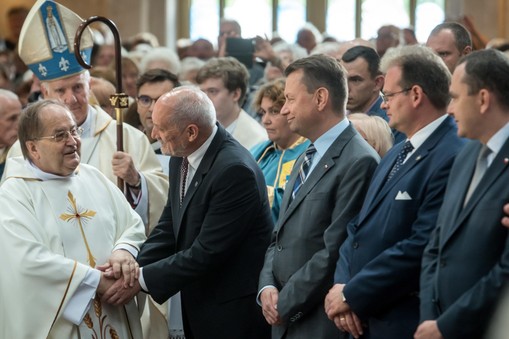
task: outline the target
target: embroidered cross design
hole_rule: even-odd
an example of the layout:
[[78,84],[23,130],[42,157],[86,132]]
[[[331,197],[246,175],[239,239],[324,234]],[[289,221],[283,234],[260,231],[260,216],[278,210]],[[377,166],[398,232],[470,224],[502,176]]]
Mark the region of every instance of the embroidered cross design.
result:
[[88,261],[91,267],[95,267],[96,263],[91,251],[84,231],[83,224],[94,217],[97,213],[95,211],[81,208],[77,205],[76,200],[70,190],[68,193],[68,199],[71,205],[66,208],[71,212],[69,213],[62,213],[59,218],[67,222],[77,222],[88,253]]

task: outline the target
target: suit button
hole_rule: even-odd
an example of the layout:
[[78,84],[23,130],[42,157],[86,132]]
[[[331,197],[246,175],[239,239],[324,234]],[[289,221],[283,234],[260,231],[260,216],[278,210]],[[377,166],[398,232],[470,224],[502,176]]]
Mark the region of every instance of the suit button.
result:
[[445,267],[446,265],[446,260],[442,259],[441,261],[440,259],[440,267]]
[[356,249],[359,247],[359,246],[358,242],[354,242],[353,244],[353,248]]
[[277,251],[282,251],[283,247],[280,245],[277,246]]

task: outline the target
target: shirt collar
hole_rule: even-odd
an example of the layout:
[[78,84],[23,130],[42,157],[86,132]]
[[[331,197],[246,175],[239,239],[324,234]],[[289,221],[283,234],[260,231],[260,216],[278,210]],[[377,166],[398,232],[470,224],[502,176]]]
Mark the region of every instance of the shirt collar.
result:
[[218,129],[217,125],[215,125],[211,134],[203,144],[195,151],[187,157],[189,164],[189,166],[196,170],[199,166],[208,148],[212,142],[213,139],[216,134]]
[[25,163],[25,164],[32,172],[36,178],[42,180],[40,181],[55,180],[61,180],[70,178],[75,176],[77,172],[77,169],[71,174],[67,176],[63,176],[57,175],[50,173],[45,172],[36,166],[34,163],[27,159]]
[[493,153],[493,157],[500,152],[501,149],[506,141],[509,137],[509,122],[508,122],[500,129],[488,140],[487,145],[492,152]]
[[414,151],[418,149],[426,140],[438,127],[447,117],[447,114],[444,114],[444,115],[436,119],[432,122],[422,128],[410,138],[408,139],[411,143],[414,148]]
[[348,127],[350,123],[345,116],[342,121],[335,125],[313,142],[318,154],[322,157],[328,149],[341,133]]

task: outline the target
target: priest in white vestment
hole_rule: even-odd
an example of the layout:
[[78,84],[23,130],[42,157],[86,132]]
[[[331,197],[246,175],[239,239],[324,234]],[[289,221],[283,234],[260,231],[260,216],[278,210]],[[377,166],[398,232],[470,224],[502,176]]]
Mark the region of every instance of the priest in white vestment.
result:
[[140,246],[145,239],[144,225],[139,215],[135,213],[119,189],[94,167],[80,163],[80,131],[71,113],[64,105],[51,101],[42,101],[28,107],[21,115],[19,125],[19,138],[24,158],[9,158],[6,177],[0,189],[0,255],[2,266],[0,278],[0,338],[32,339],[43,338],[67,339],[90,338],[115,338],[138,339],[142,336],[138,309],[133,299],[126,306],[114,306],[101,302],[101,295],[118,279],[124,279],[124,286],[129,286],[138,278],[139,268],[135,260]]
[[[147,236],[157,223],[167,199],[168,181],[156,156],[144,134],[130,125],[123,124],[123,152],[116,152],[116,121],[100,107],[89,105],[91,93],[89,73],[77,62],[72,47],[76,30],[83,20],[69,9],[53,1],[38,0],[31,9],[23,25],[18,46],[19,56],[41,82],[41,90],[44,98],[57,100],[65,104],[73,114],[79,127],[83,129],[81,162],[94,166],[115,184],[120,177],[124,182],[123,189],[132,206],[145,222]],[[52,22],[64,32],[68,41],[65,49],[52,49],[47,31],[41,19],[50,17]],[[82,36],[80,52],[83,58],[89,63],[93,41],[91,34],[87,28]],[[19,143],[14,143],[7,157],[21,156]]]

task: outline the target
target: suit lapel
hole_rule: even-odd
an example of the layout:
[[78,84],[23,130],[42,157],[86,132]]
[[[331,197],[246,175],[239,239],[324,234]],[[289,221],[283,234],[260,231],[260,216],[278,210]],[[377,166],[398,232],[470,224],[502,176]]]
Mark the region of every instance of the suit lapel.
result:
[[177,235],[179,227],[179,223],[181,210],[179,206],[179,202],[180,196],[179,197],[180,183],[180,170],[181,164],[183,159],[173,156],[170,158],[169,173],[179,174],[177,175],[170,175],[169,180],[170,180],[169,187],[169,203],[171,207],[172,215],[172,225],[175,236],[175,240]]
[[383,187],[386,180],[387,175],[391,170],[395,163],[397,157],[403,146],[403,142],[394,147],[396,148],[393,151],[386,155],[386,158],[380,163],[377,171],[371,182],[364,202],[361,211],[359,215],[359,222],[368,215],[368,214],[376,204],[378,204],[382,197],[380,192]]
[[463,202],[473,174],[481,146],[480,144],[472,154],[469,159],[469,164],[465,166],[466,169],[457,177],[465,179],[463,180],[456,180],[457,185],[463,185],[457,189],[458,194],[458,198],[455,206],[455,210],[457,217],[454,222],[453,226],[448,233],[444,236],[443,245],[448,240],[463,223],[470,214],[474,208],[490,188],[494,185],[497,180],[506,170],[508,166],[509,152],[509,139],[507,139],[500,151],[496,156],[472,194],[472,195],[463,209]]
[[285,211],[278,222],[277,231],[285,224],[285,222],[292,214],[309,193],[320,181],[327,172],[333,167],[344,148],[356,133],[352,126],[350,124],[336,139],[322,157],[299,190],[299,191],[294,200],[290,202],[292,191],[300,166],[304,160],[304,155],[301,155],[295,164],[285,190],[281,208]]
[[[462,178],[461,180],[455,180],[453,185],[447,188],[451,195],[458,198],[453,199],[452,209],[450,207],[451,219],[449,220],[458,220],[459,215],[461,214],[464,208],[464,202],[469,186],[471,180],[475,169],[477,158],[479,154],[481,148],[481,144],[477,143],[460,166],[458,168],[458,173],[454,173],[455,177]],[[469,202],[472,202],[472,196]],[[442,241],[446,240],[444,238]]]
[[395,149],[388,158],[383,160],[381,166],[383,166],[370,186],[368,193],[374,195],[366,199],[360,214],[359,221],[359,226],[362,225],[362,221],[383,201],[385,197],[394,187],[407,173],[425,159],[437,144],[454,126],[452,118],[447,117],[425,141],[411,156],[391,179],[388,183],[386,179],[394,164],[398,155],[405,144],[402,142],[397,145]]
[[298,172],[304,160],[305,155],[304,151],[299,157],[294,164],[289,178],[287,183],[285,187],[286,187],[281,204],[281,210],[283,211],[287,211],[289,207],[290,201],[291,203],[291,198],[294,185],[297,178]]
[[[177,240],[178,238],[178,234],[184,215],[186,214],[189,203],[203,181],[205,176],[212,166],[218,152],[227,136],[225,129],[218,124],[218,130],[207,150],[189,185],[181,207],[175,207],[178,211],[177,218],[174,218],[174,227]],[[174,196],[174,201],[177,203],[172,206],[180,206],[180,197],[179,193],[180,187],[180,170],[177,171],[179,173]],[[178,170],[180,169],[180,165],[182,162],[182,158],[180,158]]]

